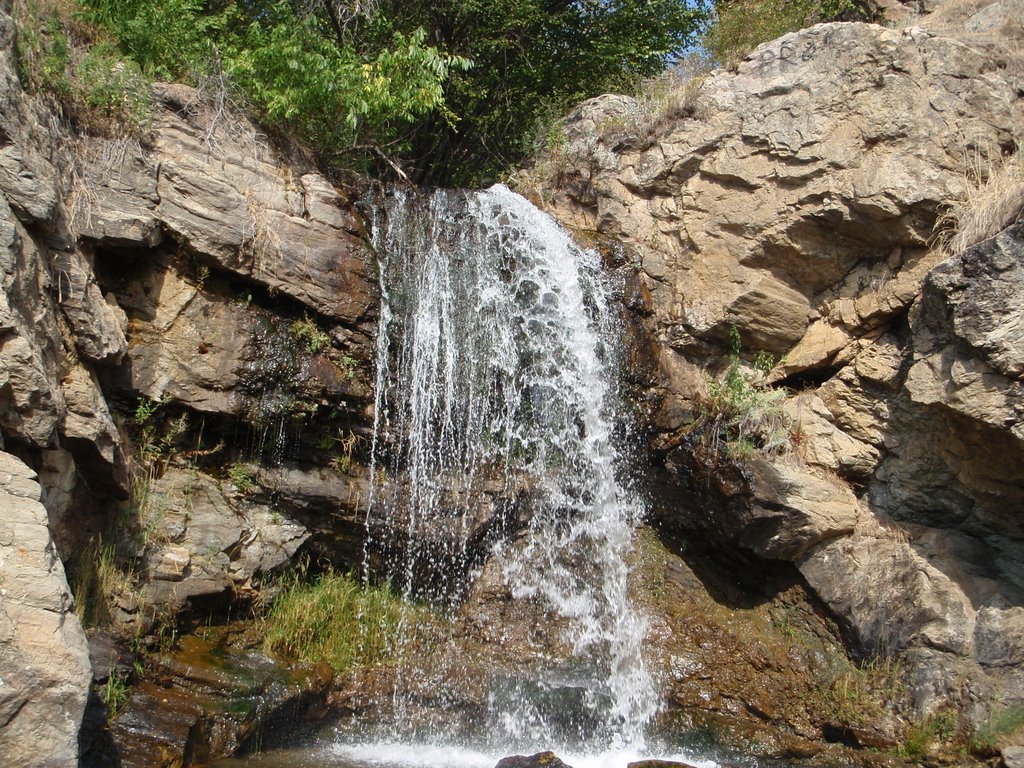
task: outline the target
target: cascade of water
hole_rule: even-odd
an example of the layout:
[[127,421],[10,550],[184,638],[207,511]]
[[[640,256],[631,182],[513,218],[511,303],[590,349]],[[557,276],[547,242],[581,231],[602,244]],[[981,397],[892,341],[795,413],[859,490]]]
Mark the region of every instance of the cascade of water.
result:
[[573,657],[583,661],[563,672],[585,713],[566,738],[537,694],[546,682],[516,683],[491,691],[489,728],[499,730],[509,744],[533,743],[549,747],[569,737],[604,748],[643,743],[643,727],[657,707],[655,690],[639,654],[645,625],[629,604],[625,558],[641,506],[620,478],[623,469],[615,438],[615,314],[609,309],[597,254],[577,247],[552,219],[501,185],[482,192],[437,192],[424,200],[407,193],[392,194],[383,205],[374,229],[381,274],[382,301],[377,355],[376,420],[372,453],[375,480],[368,515],[368,557],[389,563],[394,577],[411,596],[458,601],[464,593],[475,554],[490,547],[512,598],[542,605],[565,625]]

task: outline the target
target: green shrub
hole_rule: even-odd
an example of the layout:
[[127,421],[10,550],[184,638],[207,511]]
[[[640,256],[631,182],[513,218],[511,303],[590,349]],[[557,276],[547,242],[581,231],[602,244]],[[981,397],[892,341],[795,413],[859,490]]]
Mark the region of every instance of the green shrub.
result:
[[[30,93],[51,92],[59,98],[65,98],[70,94],[71,86],[68,73],[71,62],[71,45],[57,9],[42,8],[35,2],[18,2],[12,9],[18,25],[15,50],[19,78],[23,87]],[[48,12],[53,13],[44,19],[43,15]]]
[[317,354],[330,346],[330,336],[326,333],[306,314],[302,319],[294,321],[290,327],[290,332],[293,338],[302,345],[309,354]]
[[108,132],[103,124],[120,126],[127,133],[135,133],[145,128],[152,114],[150,95],[151,83],[143,74],[136,63],[123,57],[112,43],[99,43],[90,49],[75,70],[74,91],[86,108],[79,115],[80,121],[96,132]]
[[244,494],[251,490],[255,486],[256,467],[251,464],[240,462],[236,462],[229,467],[228,472],[228,477],[239,493]]
[[119,42],[121,50],[148,76],[159,79],[170,80],[185,78],[207,68],[213,54],[212,41],[223,24],[222,15],[205,13],[203,0],[87,0],[81,0],[83,19],[110,31]]
[[741,358],[741,341],[738,329],[733,325],[730,332],[731,348],[729,364],[721,379],[708,382],[708,395],[704,403],[704,418],[714,439],[724,439],[732,455],[737,458],[748,458],[758,451],[762,453],[780,452],[788,446],[793,427],[792,421],[784,408],[786,390],[771,388],[765,379],[776,362],[772,355],[762,352],[756,356],[752,371],[745,370]]
[[395,652],[396,640],[403,622],[416,622],[423,610],[407,606],[388,586],[365,587],[353,576],[328,571],[309,584],[295,580],[277,596],[265,621],[264,648],[267,652],[304,662],[326,661],[339,673],[360,666],[387,661]]

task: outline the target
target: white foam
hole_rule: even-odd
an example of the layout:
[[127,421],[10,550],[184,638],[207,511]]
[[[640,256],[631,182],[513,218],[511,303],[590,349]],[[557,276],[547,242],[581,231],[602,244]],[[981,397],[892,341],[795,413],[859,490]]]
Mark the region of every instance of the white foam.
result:
[[[334,744],[324,750],[327,756],[343,760],[355,768],[494,768],[498,761],[508,755],[456,745],[432,745],[382,741],[362,744]],[[628,764],[639,760],[654,759],[683,762],[698,768],[719,768],[717,762],[683,753],[663,754],[647,754],[632,750],[611,750],[599,753],[556,752],[559,759],[572,768],[625,768]]]

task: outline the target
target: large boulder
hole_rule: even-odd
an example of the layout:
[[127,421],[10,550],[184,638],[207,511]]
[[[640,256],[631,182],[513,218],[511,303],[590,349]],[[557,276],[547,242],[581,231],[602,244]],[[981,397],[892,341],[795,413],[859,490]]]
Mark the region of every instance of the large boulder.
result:
[[92,675],[86,638],[78,619],[63,568],[48,531],[46,510],[39,500],[41,491],[34,472],[15,456],[0,451],[0,506],[4,511],[0,526],[0,651],[0,750],[8,764],[30,767],[64,768],[78,764],[78,730],[82,720]]
[[104,140],[82,139],[75,155],[84,202],[75,209],[76,232],[103,248],[154,247],[169,235],[207,266],[238,275],[270,291],[293,298],[331,318],[354,326],[368,314],[374,295],[367,267],[368,252],[363,242],[361,221],[344,195],[312,168],[303,170],[273,148],[244,117],[211,113],[194,90],[182,85],[157,85],[155,92],[159,106],[153,121],[151,139],[144,149],[137,143],[117,153]]
[[[687,85],[688,108],[678,118],[644,113],[641,105],[623,106],[622,97],[600,97],[567,119],[568,146],[560,152],[579,161],[564,169],[551,203],[566,220],[620,236],[640,249],[660,333],[676,326],[700,341],[726,340],[730,323],[738,326],[747,345],[779,352],[790,350],[820,317],[840,327],[852,321],[859,333],[906,308],[915,291],[891,291],[902,272],[914,266],[927,247],[940,208],[966,191],[965,153],[980,156],[1013,145],[1016,96],[998,55],[916,27],[901,31],[862,24],[827,24],[792,33],[758,48],[732,71],[719,70]],[[659,126],[650,140],[643,139],[646,122]],[[885,302],[854,301],[885,293]]]

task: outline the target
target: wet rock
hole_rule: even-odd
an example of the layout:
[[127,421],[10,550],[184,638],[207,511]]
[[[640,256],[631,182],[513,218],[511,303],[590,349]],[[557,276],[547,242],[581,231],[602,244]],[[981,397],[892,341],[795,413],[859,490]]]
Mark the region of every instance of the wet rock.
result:
[[655,759],[635,761],[628,764],[626,768],[692,768],[694,767],[686,762]]
[[129,768],[175,768],[182,765],[201,764],[274,739],[275,730],[284,727],[293,732],[297,724],[311,714],[321,715],[332,674],[326,665],[285,671],[257,652],[232,651],[224,645],[224,637],[202,638],[188,635],[174,653],[157,656],[145,679],[134,689],[120,714],[110,726],[110,734],[120,765]]
[[0,703],[0,750],[9,764],[49,766],[75,765],[78,757],[78,733],[92,676],[86,639],[75,612],[62,564],[57,556],[47,528],[46,510],[39,501],[40,489],[34,472],[11,454],[0,452],[0,509],[5,510],[0,523]]
[[570,768],[551,751],[545,751],[528,756],[519,755],[502,758],[495,766],[495,768]]

